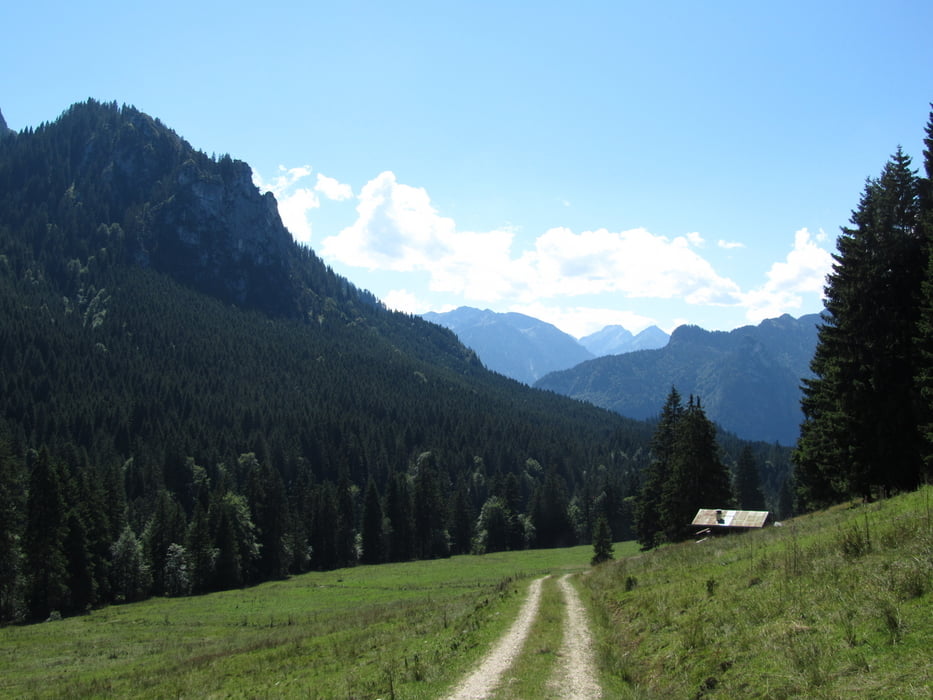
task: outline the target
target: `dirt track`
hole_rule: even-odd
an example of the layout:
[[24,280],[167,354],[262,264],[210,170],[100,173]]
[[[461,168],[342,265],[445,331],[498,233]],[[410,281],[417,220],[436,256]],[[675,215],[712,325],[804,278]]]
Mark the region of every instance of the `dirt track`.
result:
[[[584,608],[575,590],[568,580],[569,574],[559,580],[566,612],[563,625],[563,643],[557,655],[558,663],[548,684],[555,697],[567,700],[596,700],[601,697],[593,655],[591,637]],[[529,632],[537,616],[544,578],[531,582],[527,598],[514,623],[475,670],[453,689],[446,700],[480,700],[493,697],[504,676],[521,652]]]
[[534,580],[529,587],[528,597],[520,610],[516,620],[494,648],[484,659],[476,670],[460,683],[448,697],[448,700],[479,700],[490,697],[504,674],[510,667],[521,651],[529,631],[537,615],[542,585],[544,578]]
[[558,582],[564,597],[566,612],[564,631],[564,640],[558,655],[562,662],[555,670],[555,674],[549,685],[556,690],[560,698],[572,698],[576,700],[595,700],[601,697],[601,690],[598,683],[591,638],[585,610],[574,587],[569,581],[569,574],[562,577]]

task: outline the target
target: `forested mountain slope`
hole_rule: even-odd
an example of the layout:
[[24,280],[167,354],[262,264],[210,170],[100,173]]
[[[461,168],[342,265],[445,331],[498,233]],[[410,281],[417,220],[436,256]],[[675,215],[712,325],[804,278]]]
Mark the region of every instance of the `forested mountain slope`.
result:
[[[180,595],[237,586],[313,569],[588,541],[598,519],[605,518],[617,538],[631,536],[631,503],[647,460],[652,426],[548,392],[536,390],[486,370],[451,332],[422,319],[394,312],[329,269],[311,250],[297,245],[279,220],[275,199],[253,187],[246,163],[201,154],[163,124],[133,108],[90,101],[73,106],[54,122],[0,137],[0,621],[40,618],[154,594]],[[788,462],[759,444],[759,463],[784,474]],[[733,461],[742,445],[731,440],[725,448]],[[764,485],[781,482],[765,473]]]
[[796,319],[787,315],[727,332],[710,332],[694,326],[683,326],[675,330],[668,344],[663,348],[600,358],[542,378],[535,386],[588,401],[633,418],[647,418],[654,415],[673,384],[684,395],[699,394],[711,419],[725,428],[748,440],[776,441],[789,446],[796,441],[802,417],[800,405],[802,379],[810,376],[809,364],[816,345],[819,315],[809,315]]
[[158,121],[132,108],[90,101],[70,108],[57,121],[0,138],[0,570],[0,619],[35,618],[150,594],[195,592],[239,585],[310,568],[445,555],[481,547],[547,546],[589,538],[597,508],[624,531],[623,497],[643,464],[650,428],[593,407],[524,386],[487,371],[451,332],[416,317],[387,311],[376,299],[333,273],[309,250],[296,245],[282,225],[272,195],[259,196],[245,163],[200,154]]

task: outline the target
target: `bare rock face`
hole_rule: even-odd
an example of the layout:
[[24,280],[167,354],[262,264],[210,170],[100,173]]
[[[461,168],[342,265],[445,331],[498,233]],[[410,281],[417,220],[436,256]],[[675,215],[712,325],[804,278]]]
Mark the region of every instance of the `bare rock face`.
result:
[[146,191],[147,206],[140,213],[135,262],[152,267],[198,289],[232,303],[276,313],[291,314],[294,295],[288,286],[290,250],[295,244],[280,218],[273,194],[262,195],[254,184],[248,164],[225,156],[215,160],[195,151],[173,132],[143,113],[134,113],[119,125],[118,132],[105,143],[88,145],[92,152],[98,147],[111,149],[102,178],[117,190]]
[[270,277],[284,283],[282,275],[287,273],[290,235],[281,222],[274,197],[270,194],[261,195],[253,183],[250,169],[245,163],[224,157],[212,172],[198,167],[193,161],[186,162],[177,175],[173,196],[158,206],[154,216],[152,231],[155,236],[150,258],[157,268],[170,268],[185,279],[240,304],[265,306],[256,294],[276,295],[269,287]]

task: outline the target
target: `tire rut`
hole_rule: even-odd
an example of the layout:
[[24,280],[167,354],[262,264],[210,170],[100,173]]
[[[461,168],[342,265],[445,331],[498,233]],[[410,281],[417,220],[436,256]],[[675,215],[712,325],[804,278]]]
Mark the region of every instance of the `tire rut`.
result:
[[483,660],[477,669],[466,678],[447,696],[447,700],[479,700],[490,697],[501,682],[503,676],[521,652],[529,632],[537,615],[541,594],[541,589],[545,578],[540,578],[530,583],[528,595],[520,610],[517,618],[509,629],[487,656]]
[[555,669],[555,673],[548,686],[556,691],[559,698],[578,700],[597,700],[602,694],[598,681],[592,641],[585,609],[574,587],[569,580],[570,574],[566,574],[558,580],[565,603],[564,639],[558,654],[561,663]]

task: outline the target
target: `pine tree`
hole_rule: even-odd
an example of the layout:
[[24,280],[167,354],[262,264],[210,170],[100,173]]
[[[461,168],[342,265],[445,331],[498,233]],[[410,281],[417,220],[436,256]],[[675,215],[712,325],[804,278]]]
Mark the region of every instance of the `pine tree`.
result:
[[675,427],[670,472],[662,490],[659,512],[664,535],[671,541],[678,541],[688,534],[689,526],[699,508],[721,508],[731,504],[732,496],[728,470],[722,461],[715,435],[715,428],[702,409],[700,399],[691,396],[687,406]]
[[22,594],[24,585],[22,539],[24,523],[23,513],[26,500],[26,484],[20,460],[14,457],[8,441],[0,435],[0,624],[18,619],[22,613]]
[[390,476],[386,496],[386,510],[385,514],[389,525],[389,561],[409,561],[414,557],[413,544],[414,537],[413,532],[412,501],[407,475],[401,473],[395,473]]
[[32,461],[29,483],[29,494],[27,504],[27,519],[24,537],[24,548],[26,556],[27,586],[27,602],[29,614],[33,619],[44,619],[54,611],[60,611],[67,605],[69,597],[67,563],[65,543],[68,532],[66,521],[67,514],[60,469],[50,456],[47,450],[42,449]]
[[675,432],[676,426],[683,414],[684,409],[680,395],[676,388],[672,386],[661,412],[660,418],[651,443],[651,461],[644,474],[642,486],[635,507],[635,529],[639,542],[644,550],[657,545],[659,537],[663,531],[660,512],[663,490],[669,478],[674,450]]
[[765,505],[764,497],[761,491],[758,470],[754,454],[750,446],[745,445],[736,463],[734,483],[734,492],[738,507],[747,510],[765,510]]
[[593,535],[593,548],[594,552],[591,561],[591,565],[596,565],[612,559],[613,555],[612,535],[608,521],[604,516],[600,516],[597,521]]
[[370,478],[368,482],[364,498],[362,530],[361,534],[362,540],[362,552],[361,561],[365,564],[376,564],[382,562],[384,557],[383,536],[383,513],[380,501],[380,497],[374,480]]
[[899,148],[877,179],[868,181],[857,209],[851,217],[852,228],[844,228],[838,240],[835,263],[826,288],[826,312],[811,367],[816,378],[804,382],[803,423],[795,456],[798,496],[806,507],[823,505],[847,496],[871,497],[873,487],[908,488],[918,483],[920,454],[917,425],[918,397],[914,380],[918,365],[915,341],[924,259],[924,246],[919,227],[919,187],[909,159]]
[[918,412],[919,428],[923,442],[921,448],[923,460],[922,480],[929,482],[933,477],[933,111],[931,111],[926,127],[926,135],[924,141],[924,165],[925,177],[919,181],[920,221],[921,231],[926,249],[927,263],[921,289],[920,314],[917,333],[917,348],[919,360],[916,381],[920,397],[920,404]]

